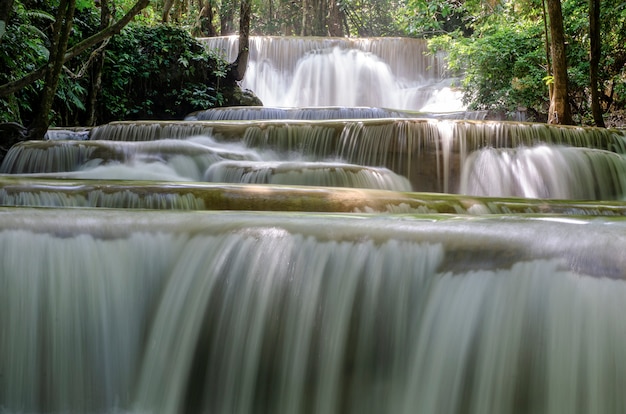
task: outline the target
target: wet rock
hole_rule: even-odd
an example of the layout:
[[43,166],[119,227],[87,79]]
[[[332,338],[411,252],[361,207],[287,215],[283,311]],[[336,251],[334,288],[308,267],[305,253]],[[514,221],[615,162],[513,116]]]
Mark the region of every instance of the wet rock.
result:
[[28,132],[27,128],[22,125],[18,123],[12,122],[7,122],[3,123],[0,123],[0,163],[1,163],[9,149],[16,143],[25,140]]

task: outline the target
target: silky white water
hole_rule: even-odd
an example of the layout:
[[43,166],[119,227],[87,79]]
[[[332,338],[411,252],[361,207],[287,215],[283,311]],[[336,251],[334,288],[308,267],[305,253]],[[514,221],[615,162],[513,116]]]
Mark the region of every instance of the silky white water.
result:
[[[5,209],[0,210],[0,373],[0,399],[4,412],[146,413],[215,412],[329,413],[364,412],[620,412],[626,405],[623,388],[626,383],[626,331],[621,320],[626,308],[625,262],[620,253],[626,242],[626,222],[591,220],[432,220],[367,216],[316,216],[310,215],[92,211]],[[571,238],[584,228],[586,240]]]
[[317,163],[307,162],[301,155],[294,152],[287,155],[231,142],[220,142],[208,136],[193,136],[187,138],[144,141],[108,141],[104,140],[45,142],[29,142],[15,147],[0,167],[0,171],[16,174],[29,174],[39,177],[80,179],[178,181],[275,184],[385,189],[400,191],[412,191],[409,180],[383,167],[366,167],[347,163],[336,157],[333,162]]
[[412,187],[407,178],[400,176],[385,168],[374,168],[335,162],[258,162],[236,161],[224,161],[214,164],[207,169],[204,177],[205,181],[231,183],[281,184],[296,185],[360,188],[381,189],[392,189],[398,191],[411,191]]
[[[266,106],[290,107],[341,106],[353,107],[368,106],[418,111],[451,112],[465,110],[460,93],[447,78],[442,56],[428,54],[426,42],[420,39],[396,38],[383,38],[361,39],[337,38],[258,37],[252,36],[250,40],[248,69],[242,83],[242,87],[253,91]],[[238,37],[231,36],[201,39],[209,49],[221,51],[229,61],[234,61],[237,53]],[[440,95],[446,95],[445,102]]]
[[[402,118],[398,119],[326,120],[311,121],[301,120],[229,121],[184,121],[161,123],[141,122],[114,123],[93,129],[89,141],[51,141],[22,143],[11,148],[0,168],[0,172],[15,174],[52,173],[71,178],[84,178],[186,181],[224,180],[233,183],[234,178],[215,174],[216,164],[232,166],[239,162],[256,164],[245,169],[267,178],[257,182],[299,185],[319,185],[438,192],[503,197],[522,197],[591,200],[620,200],[625,195],[626,137],[622,131],[593,128],[578,128],[538,124]],[[336,165],[320,176],[324,165]],[[197,135],[198,130],[211,131],[204,135]],[[246,182],[242,174],[238,174],[240,182]],[[354,179],[356,170],[362,178]],[[281,178],[273,173],[282,170]]]
[[520,147],[514,150],[490,148],[472,153],[466,162],[461,184],[460,193],[486,196],[538,198],[576,199],[599,200],[622,199],[626,193],[626,158],[622,155],[594,149],[542,145],[534,147]]

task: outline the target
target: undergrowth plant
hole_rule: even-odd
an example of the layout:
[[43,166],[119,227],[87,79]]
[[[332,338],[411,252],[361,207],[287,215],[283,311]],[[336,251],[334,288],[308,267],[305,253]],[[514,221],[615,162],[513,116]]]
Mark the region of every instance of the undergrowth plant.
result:
[[127,27],[120,35],[111,40],[107,53],[104,71],[102,96],[100,100],[100,109],[103,121],[130,119],[180,118],[191,112],[220,105],[224,102],[220,89],[220,80],[225,77],[227,62],[215,52],[209,52],[185,31],[172,26],[160,25],[151,27],[134,25]]

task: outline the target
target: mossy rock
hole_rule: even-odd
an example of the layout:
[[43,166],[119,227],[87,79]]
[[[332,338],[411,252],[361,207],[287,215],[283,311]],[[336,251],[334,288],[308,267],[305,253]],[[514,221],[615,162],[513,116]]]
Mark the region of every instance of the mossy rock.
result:
[[261,100],[250,90],[246,89],[243,89],[238,86],[233,86],[228,88],[227,88],[222,92],[224,97],[225,104],[222,106],[262,106],[263,104]]

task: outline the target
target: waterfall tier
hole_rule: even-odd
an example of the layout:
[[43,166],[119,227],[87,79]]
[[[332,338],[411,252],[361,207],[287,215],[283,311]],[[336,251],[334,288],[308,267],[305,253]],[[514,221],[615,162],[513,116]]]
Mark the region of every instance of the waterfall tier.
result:
[[222,161],[211,166],[205,173],[205,181],[231,183],[277,184],[296,185],[342,187],[397,190],[395,191],[412,191],[411,183],[406,178],[393,173],[389,169],[368,167],[343,163],[317,162],[304,163],[300,162],[256,162],[234,161]]
[[400,218],[392,216],[174,212],[101,210],[0,209],[0,350],[0,400],[6,412],[142,413],[219,412],[289,413],[314,411],[322,413],[445,412],[567,412],[581,408],[588,412],[618,412],[625,406],[626,334],[623,325],[626,266],[623,254],[626,224],[623,220],[537,219]]
[[[446,69],[442,57],[428,54],[427,42],[421,39],[399,38],[340,38],[318,37],[289,37],[251,36],[249,40],[249,55],[251,62],[259,62],[270,61],[275,68],[282,73],[292,73],[303,56],[337,48],[348,50],[357,50],[374,55],[388,63],[393,74],[406,83],[417,79],[438,81],[444,78]],[[238,36],[224,36],[199,39],[210,49],[223,51],[225,58],[229,61],[234,61],[238,51]],[[249,72],[256,72],[252,65]]]
[[325,136],[332,140],[329,144],[337,145],[336,141],[341,137],[345,139],[360,139],[359,135],[366,135],[366,139],[373,140],[383,135],[396,142],[410,141],[413,148],[434,149],[448,146],[456,150],[474,150],[488,146],[499,148],[513,148],[519,146],[530,146],[542,143],[604,149],[626,154],[626,133],[620,130],[514,122],[507,122],[411,118],[407,119],[318,120],[284,120],[203,122],[199,121],[169,121],[115,122],[93,128],[90,134],[90,140],[144,141],[168,138],[185,138],[200,135],[212,135],[217,139],[228,141],[239,141],[243,138],[249,144],[256,144],[250,140],[262,141],[287,150],[294,147],[285,141],[291,140],[297,145],[307,138],[324,141]]
[[264,120],[277,119],[310,120],[351,119],[392,118],[419,117],[423,118],[444,119],[486,120],[490,113],[486,111],[427,112],[404,111],[372,107],[307,107],[293,108],[258,106],[247,106],[243,107],[235,107],[213,108],[192,113],[187,116],[185,120],[192,121]]
[[186,119],[188,121],[217,121],[240,120],[266,120],[277,119],[310,120],[347,119],[396,118],[411,116],[411,113],[381,108],[365,107],[321,107],[299,108],[257,107],[236,107],[214,108],[190,114]]
[[[375,106],[416,111],[421,110],[447,112],[463,110],[460,95],[446,78],[442,56],[428,54],[426,41],[419,39],[395,38],[356,39],[342,38],[320,38],[254,37],[250,37],[248,69],[241,85],[253,91],[265,105],[283,107],[322,106]],[[234,61],[238,50],[238,38],[234,36],[201,39],[209,49],[220,51],[230,61]]]
[[456,214],[483,215],[487,214],[528,215],[560,214],[571,216],[626,216],[626,207],[623,202],[586,202],[566,200],[539,200],[516,198],[501,198],[425,193],[403,193],[388,191],[341,188],[319,188],[287,186],[256,186],[246,185],[147,181],[54,179],[30,176],[0,176],[0,206],[61,207],[87,207],[189,210],[244,210],[269,211],[353,213],[440,214]]
[[[69,172],[86,165],[93,167],[104,162],[131,160],[146,163],[143,175],[110,173],[100,178],[161,179],[203,181],[208,168],[216,162],[224,160],[333,162],[388,169],[394,173],[408,178],[414,191],[458,193],[507,197],[522,196],[545,198],[602,199],[621,199],[625,196],[624,171],[626,164],[624,159],[626,136],[624,131],[508,122],[420,119],[404,119],[321,120],[317,121],[267,120],[262,122],[252,121],[120,122],[93,128],[89,141],[52,141],[23,143],[12,148],[0,169],[3,173]],[[515,184],[512,178],[507,179],[507,171],[522,180],[525,184]],[[90,172],[84,171],[70,176],[87,178]],[[499,157],[488,155],[495,153],[489,148],[498,148]],[[526,171],[526,177],[517,173],[516,169]],[[511,154],[516,154],[514,162],[510,161]],[[298,181],[289,184],[302,184]]]

